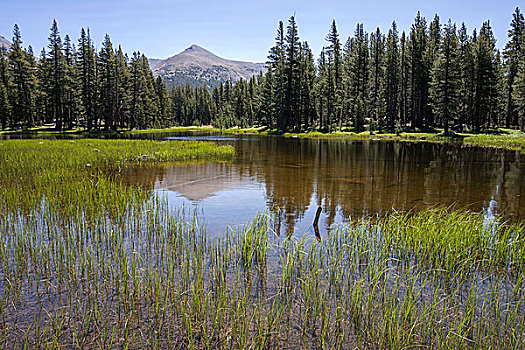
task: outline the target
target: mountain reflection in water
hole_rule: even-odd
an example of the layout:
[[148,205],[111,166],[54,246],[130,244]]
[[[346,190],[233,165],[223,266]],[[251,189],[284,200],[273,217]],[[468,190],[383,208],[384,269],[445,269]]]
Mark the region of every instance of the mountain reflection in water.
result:
[[236,148],[236,159],[231,163],[209,163],[167,167],[128,168],[123,170],[122,179],[129,183],[153,184],[153,188],[160,194],[166,194],[172,207],[189,206],[204,214],[209,235],[214,234],[228,226],[247,222],[258,212],[270,211],[276,213],[276,232],[290,234],[313,233],[312,224],[318,205],[323,208],[319,224],[324,233],[332,225],[363,216],[383,215],[393,210],[419,210],[431,207],[465,207],[488,216],[503,214],[509,219],[525,219],[525,156],[517,152],[464,146],[457,144],[412,143],[383,141],[315,140],[267,136],[203,135],[193,136],[181,135],[174,139],[199,139],[231,144]]

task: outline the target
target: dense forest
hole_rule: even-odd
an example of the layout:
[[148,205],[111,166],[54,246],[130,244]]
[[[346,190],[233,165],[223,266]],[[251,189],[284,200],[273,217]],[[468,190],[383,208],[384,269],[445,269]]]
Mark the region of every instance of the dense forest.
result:
[[458,26],[450,20],[443,24],[437,14],[429,24],[418,12],[409,32],[399,32],[396,23],[385,34],[378,28],[368,34],[362,24],[356,24],[355,34],[342,43],[334,20],[329,28],[325,45],[316,61],[307,41],[301,41],[295,17],[290,17],[287,26],[279,22],[274,45],[269,51],[266,73],[261,73],[248,80],[228,81],[215,88],[180,86],[168,90],[162,78],[153,76],[146,57],[138,51],[129,56],[119,47],[115,49],[108,34],[97,53],[88,29],[82,29],[76,46],[68,35],[61,37],[56,20],[51,27],[48,46],[37,59],[31,46],[24,48],[19,28],[15,24],[11,49],[0,49],[0,121],[2,129],[22,129],[53,123],[58,131],[81,127],[90,130],[141,129],[193,125],[213,125],[219,127],[246,127],[259,125],[283,131],[336,130],[370,131],[443,128],[445,133],[468,130],[478,132],[499,127],[525,129],[525,22],[523,14],[516,7],[508,33],[508,40],[502,53],[497,48],[490,21],[483,23],[481,29],[469,31],[465,24]]

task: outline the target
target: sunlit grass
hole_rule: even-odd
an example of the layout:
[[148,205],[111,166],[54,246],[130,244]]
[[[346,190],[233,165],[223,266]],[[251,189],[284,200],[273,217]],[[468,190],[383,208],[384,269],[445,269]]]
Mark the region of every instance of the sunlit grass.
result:
[[443,134],[442,130],[437,130],[433,132],[408,131],[397,134],[388,132],[377,132],[364,131],[360,132],[343,130],[329,132],[311,131],[299,133],[280,133],[276,130],[260,127],[259,128],[239,129],[233,129],[223,130],[223,132],[232,133],[248,133],[264,135],[278,134],[287,137],[321,139],[340,139],[373,140],[377,141],[386,140],[390,140],[416,142],[424,142],[443,143],[450,142],[473,146],[500,148],[512,150],[517,150],[525,153],[525,133],[516,130],[508,129],[497,129],[502,132],[495,134],[456,133],[448,136]]
[[182,142],[139,140],[106,140],[84,139],[80,140],[20,140],[0,141],[0,207],[27,209],[39,205],[44,197],[48,203],[55,204],[69,211],[88,210],[106,205],[125,206],[128,198],[142,193],[142,189],[121,186],[117,174],[122,167],[174,162],[205,160],[230,160],[235,152],[231,146],[218,146],[212,143],[189,141]]
[[382,218],[365,218],[333,228],[318,242],[312,233],[304,232],[301,236],[279,237],[273,230],[273,214],[260,214],[245,226],[224,229],[221,233],[208,236],[201,219],[186,209],[170,210],[166,198],[151,195],[148,187],[126,186],[119,181],[118,168],[196,159],[231,160],[233,149],[208,143],[180,142],[82,140],[76,141],[33,141],[0,141],[0,346],[4,348],[96,348],[100,349],[165,348],[307,348],[357,348],[514,349],[525,347],[525,226],[521,223],[506,223],[467,211],[425,210],[415,214],[394,212]]
[[111,220],[109,213],[100,212],[96,222],[81,217],[65,218],[43,206],[22,217],[11,213],[0,220],[0,236],[4,243],[0,252],[0,266],[4,283],[1,297],[2,343],[13,348],[31,347],[172,348],[280,348],[284,347],[329,348],[403,348],[407,347],[454,348],[521,348],[524,344],[522,329],[525,324],[524,291],[524,226],[487,224],[482,217],[465,212],[425,211],[414,215],[398,214],[379,220],[363,220],[335,229],[319,242],[313,238],[280,238],[270,231],[272,216],[260,215],[248,226],[225,230],[217,239],[210,239],[189,212],[170,212],[165,202],[160,199],[130,208],[123,220]]

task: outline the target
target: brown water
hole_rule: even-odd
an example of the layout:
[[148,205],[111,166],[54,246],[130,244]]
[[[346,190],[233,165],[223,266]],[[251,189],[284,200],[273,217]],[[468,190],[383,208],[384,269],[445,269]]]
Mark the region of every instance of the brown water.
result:
[[[313,232],[312,225],[318,205],[323,208],[319,224],[323,233],[332,225],[364,216],[383,215],[393,210],[419,210],[431,207],[467,208],[482,213],[488,218],[504,213],[506,219],[525,219],[525,156],[517,152],[449,144],[413,143],[383,141],[315,140],[269,136],[178,134],[167,139],[190,139],[209,140],[234,146],[237,153],[232,163],[210,163],[164,168],[127,168],[122,175],[125,181],[131,183],[154,183],[154,188],[159,195],[166,195],[172,208],[184,207],[196,210],[200,218],[205,221],[209,233],[213,234],[230,225],[242,224],[252,219],[257,212],[271,211],[278,214],[275,230],[279,233],[309,234]],[[155,135],[156,139],[167,135]]]

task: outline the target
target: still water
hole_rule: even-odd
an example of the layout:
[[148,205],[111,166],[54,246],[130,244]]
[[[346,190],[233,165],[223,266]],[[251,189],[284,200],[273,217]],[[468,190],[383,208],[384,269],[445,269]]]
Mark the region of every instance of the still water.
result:
[[156,193],[167,198],[172,208],[184,207],[195,211],[211,236],[229,226],[234,226],[248,222],[259,212],[275,212],[277,233],[300,235],[313,233],[312,225],[318,205],[323,208],[318,227],[325,233],[332,225],[363,217],[387,214],[394,210],[419,210],[431,207],[467,208],[490,217],[501,215],[510,220],[525,219],[525,156],[518,152],[465,146],[460,144],[407,143],[391,141],[318,140],[250,135],[171,134],[167,135],[140,135],[145,138],[162,138],[170,140],[197,139],[232,145],[237,153],[232,163],[208,163],[169,167],[147,168],[126,168],[121,176],[126,183],[152,184]]

